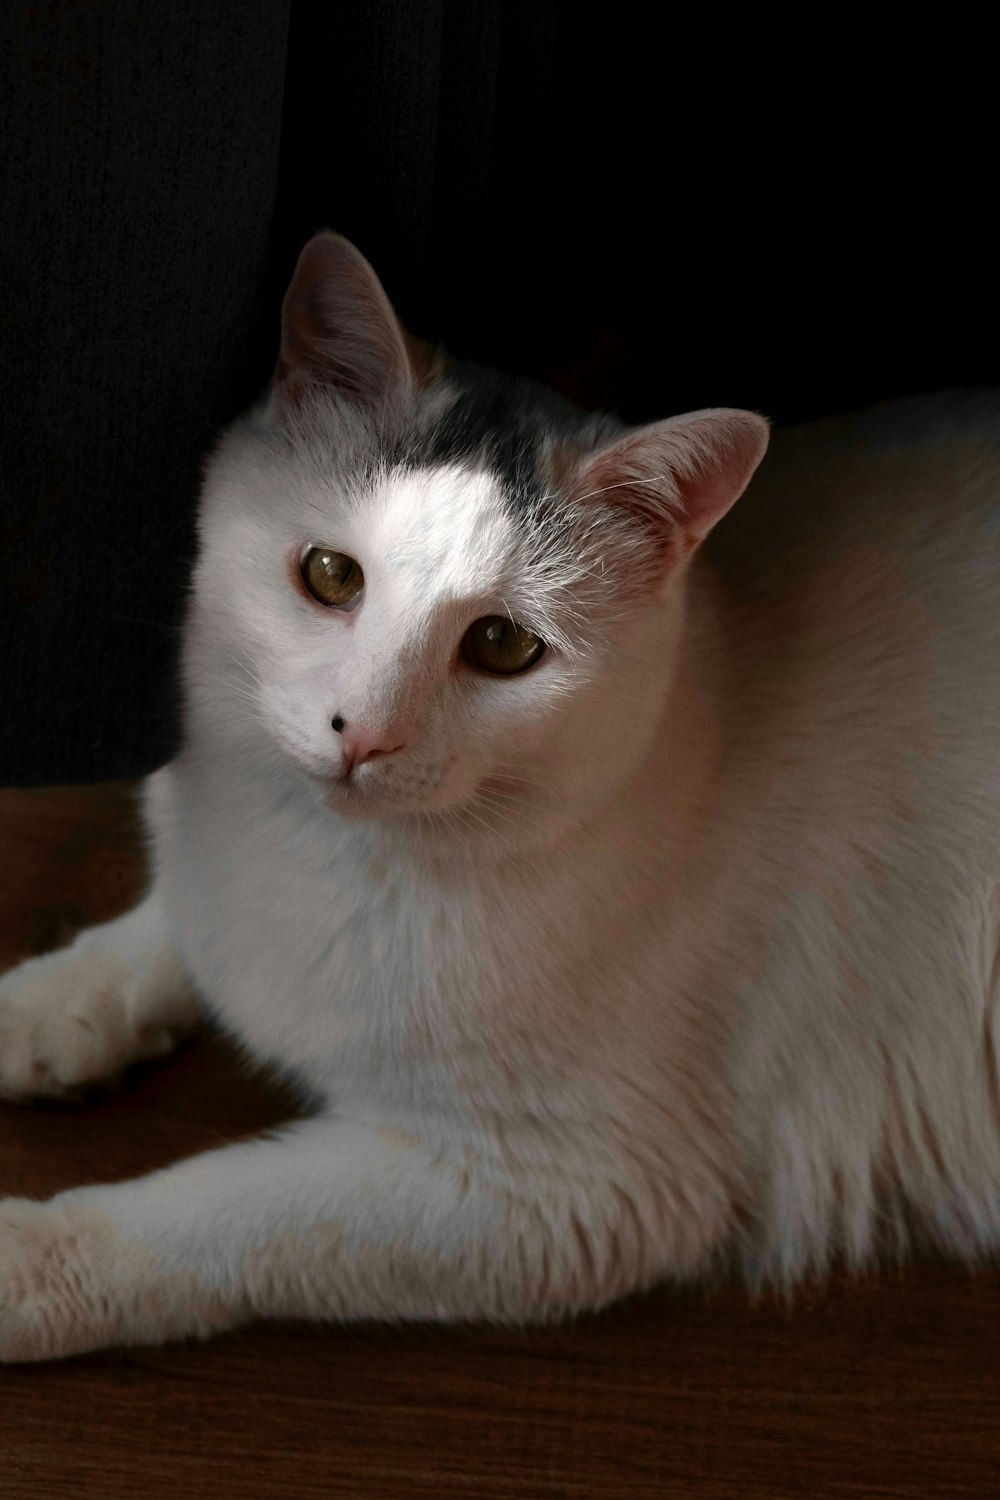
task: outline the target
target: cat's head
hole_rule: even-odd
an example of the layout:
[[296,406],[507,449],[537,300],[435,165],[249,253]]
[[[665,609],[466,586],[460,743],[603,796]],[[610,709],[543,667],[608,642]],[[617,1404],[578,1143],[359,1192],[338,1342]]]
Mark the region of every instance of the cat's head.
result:
[[601,797],[637,764],[662,717],[682,615],[683,577],[696,547],[743,490],[767,446],[767,424],[751,412],[713,409],[630,430],[611,418],[587,416],[535,385],[455,362],[415,344],[402,329],[373,270],[351,244],[326,233],[305,246],[284,302],[280,357],[268,400],[226,435],[210,466],[201,511],[201,549],[187,652],[193,711],[226,738],[298,770],[328,806],[347,815],[380,818],[430,814],[469,825],[528,820],[545,808]]

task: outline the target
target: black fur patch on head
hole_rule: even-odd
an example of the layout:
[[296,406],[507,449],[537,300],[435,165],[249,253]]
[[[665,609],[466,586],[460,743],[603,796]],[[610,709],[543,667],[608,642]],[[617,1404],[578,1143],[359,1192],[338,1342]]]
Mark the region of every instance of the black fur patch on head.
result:
[[560,396],[532,382],[465,363],[449,365],[445,382],[457,395],[425,435],[426,448],[417,462],[442,463],[465,461],[487,468],[499,478],[510,501],[519,509],[537,502],[546,492],[545,451],[553,439],[573,440],[583,438],[584,430],[593,421]]

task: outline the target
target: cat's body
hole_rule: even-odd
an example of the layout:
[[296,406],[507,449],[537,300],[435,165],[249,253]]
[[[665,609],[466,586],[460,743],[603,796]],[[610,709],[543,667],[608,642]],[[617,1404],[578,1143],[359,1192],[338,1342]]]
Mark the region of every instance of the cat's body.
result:
[[[751,1274],[787,1281],[842,1254],[851,1262],[924,1236],[971,1257],[1000,1241],[1000,1091],[995,1040],[1000,934],[1000,398],[969,395],[923,398],[781,434],[749,494],[700,547],[705,534],[737,496],[763,450],[762,423],[738,413],[707,413],[634,436],[607,420],[577,418],[482,377],[428,377],[414,422],[393,425],[383,351],[350,379],[351,412],[381,400],[377,463],[365,457],[373,420],[329,415],[298,389],[294,298],[278,378],[292,394],[235,429],[212,462],[185,654],[186,748],[149,786],[156,875],[143,907],[0,983],[0,1087],[25,1095],[42,1058],[54,1088],[88,1075],[30,1015],[58,1015],[117,986],[122,1020],[107,1057],[124,1063],[194,1023],[194,990],[254,1059],[291,1073],[313,1100],[313,1116],[275,1140],[227,1148],[139,1182],[63,1194],[50,1205],[0,1204],[0,1352],[20,1358],[207,1331],[257,1315],[541,1318],[734,1258]],[[455,648],[470,620],[504,610],[550,644],[523,672],[495,678],[467,669]],[[333,617],[295,587],[302,546],[312,540],[362,562],[366,592]],[[546,512],[549,484],[573,505]]]

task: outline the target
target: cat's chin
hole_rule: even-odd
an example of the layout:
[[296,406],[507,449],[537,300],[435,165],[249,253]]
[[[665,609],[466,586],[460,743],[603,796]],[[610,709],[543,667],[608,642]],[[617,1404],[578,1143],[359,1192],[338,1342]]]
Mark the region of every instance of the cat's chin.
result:
[[463,818],[463,808],[475,799],[466,794],[442,799],[439,793],[436,797],[392,798],[379,789],[367,788],[338,780],[327,779],[321,786],[321,804],[329,811],[352,822],[379,822],[388,824],[420,826],[425,837],[436,829],[453,839],[457,827],[483,835],[491,832],[489,825],[492,819],[478,812],[473,825]]
[[328,810],[349,819],[359,821],[396,821],[421,810],[410,805],[394,802],[379,792],[331,778],[312,778],[320,783],[322,803]]
[[441,809],[430,804],[425,797],[393,795],[381,787],[308,773],[310,778],[318,787],[322,804],[326,809],[352,821],[372,821],[399,822],[421,816]]
[[425,835],[438,828],[453,837],[457,829],[489,838],[496,834],[505,845],[547,828],[549,809],[540,806],[523,779],[498,773],[454,783],[407,795],[402,789],[391,789],[363,778],[346,780],[335,774],[301,766],[302,771],[318,792],[321,805],[328,811],[353,822],[377,822],[420,825]]

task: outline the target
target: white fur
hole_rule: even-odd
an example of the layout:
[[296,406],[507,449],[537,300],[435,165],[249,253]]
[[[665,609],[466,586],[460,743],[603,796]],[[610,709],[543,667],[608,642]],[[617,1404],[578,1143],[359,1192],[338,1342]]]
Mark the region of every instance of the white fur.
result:
[[[318,1100],[315,1116],[269,1140],[225,1148],[137,1181],[62,1194],[48,1205],[0,1204],[0,1348],[12,1359],[206,1332],[256,1316],[537,1318],[599,1303],[667,1274],[692,1274],[735,1255],[750,1275],[788,1281],[831,1261],[908,1247],[916,1231],[965,1256],[986,1253],[1000,1238],[1000,1112],[995,1039],[1000,906],[1000,401],[988,396],[915,401],[781,435],[748,496],[664,589],[631,595],[629,541],[607,509],[579,526],[575,554],[553,543],[543,568],[481,469],[385,472],[362,493],[319,447],[274,448],[260,426],[242,425],[223,445],[210,470],[185,662],[189,709],[185,750],[148,785],[157,867],[144,921],[169,939],[210,1010],[256,1060],[293,1072]],[[506,612],[558,644],[524,677],[489,679],[460,662],[457,643],[474,618]],[[367,592],[353,612],[325,612],[292,587],[291,562],[310,541],[343,550],[363,564]],[[335,712],[406,742],[340,785]],[[0,984],[0,1024],[29,1010],[26,970]],[[43,1010],[68,989],[54,965]]]

